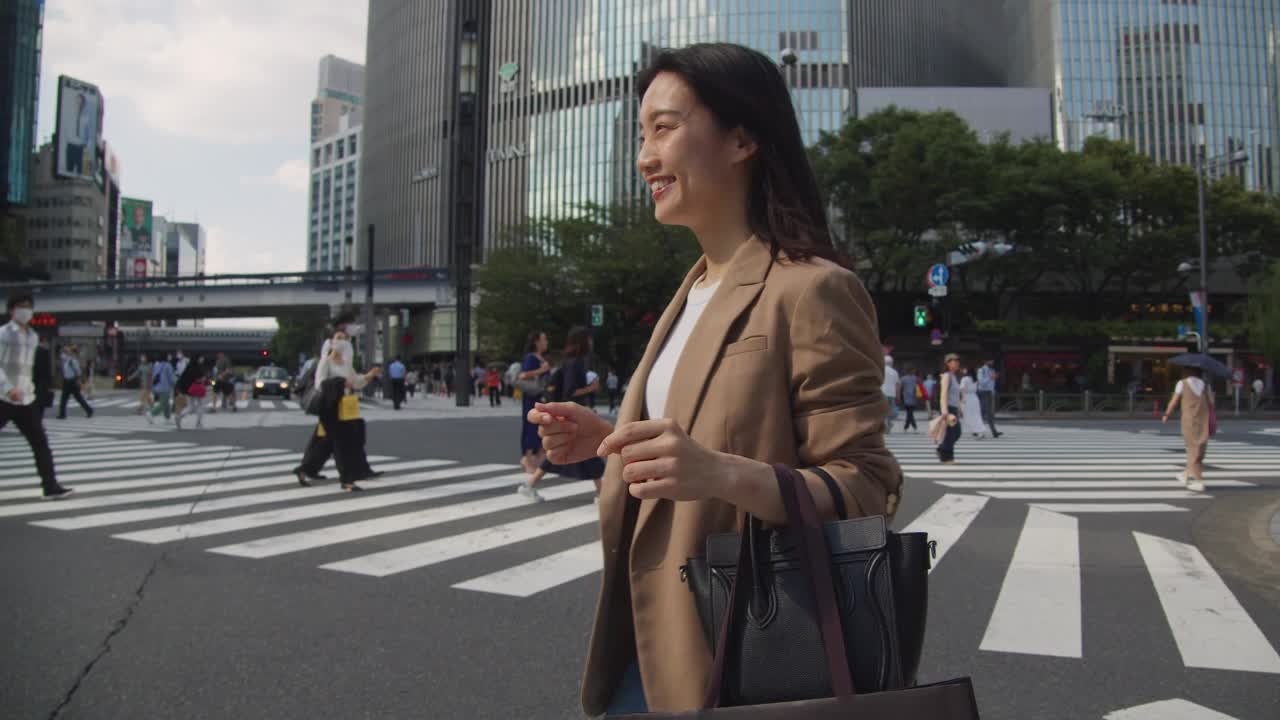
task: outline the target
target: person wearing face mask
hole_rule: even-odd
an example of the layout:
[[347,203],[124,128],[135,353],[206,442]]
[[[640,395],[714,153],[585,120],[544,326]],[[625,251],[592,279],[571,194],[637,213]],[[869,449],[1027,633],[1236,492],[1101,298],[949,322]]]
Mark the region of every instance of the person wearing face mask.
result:
[[30,326],[33,315],[33,299],[30,294],[19,292],[8,298],[9,322],[0,328],[0,427],[12,422],[27,441],[33,454],[45,499],[57,499],[73,491],[61,485],[56,480],[53,457],[43,424],[42,403],[33,380],[37,347],[39,343],[38,335]]
[[[315,481],[327,479],[321,472],[325,464],[334,454],[333,437],[327,434],[319,432],[320,422],[310,433],[301,462],[292,472],[300,485],[308,485],[310,481]],[[349,338],[361,331],[362,327],[356,324],[354,314],[345,312],[335,317],[332,324],[335,332],[324,340],[319,354],[320,362],[330,356],[335,344],[334,335],[340,332],[344,335],[338,348],[346,367],[354,367],[354,348]],[[354,469],[352,473],[357,479],[375,477],[381,474],[368,466],[367,459],[362,452],[359,457],[363,465]],[[318,387],[319,372],[312,376],[311,383]],[[365,444],[361,438],[360,445]],[[315,371],[319,369],[318,362]]]
[[[334,336],[329,353],[321,358],[316,368],[315,383],[322,395],[319,423],[316,432],[332,438],[333,453],[340,478],[341,488],[345,491],[359,491],[363,489],[355,483],[382,474],[370,471],[364,447],[365,435],[363,419],[342,419],[339,407],[340,401],[354,390],[359,390],[380,376],[382,370],[376,367],[363,374],[358,374],[347,360],[350,343],[345,333],[339,330]],[[295,474],[300,485],[309,486],[308,480],[301,471]]]

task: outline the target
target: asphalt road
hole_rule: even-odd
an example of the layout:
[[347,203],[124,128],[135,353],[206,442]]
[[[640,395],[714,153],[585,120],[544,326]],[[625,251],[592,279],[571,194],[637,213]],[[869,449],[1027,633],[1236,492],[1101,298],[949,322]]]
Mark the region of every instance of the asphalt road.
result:
[[[309,430],[301,413],[283,406],[209,416],[202,431],[148,425],[121,407],[103,407],[94,419],[49,420],[61,474],[77,495],[59,503],[40,502],[16,431],[0,431],[0,563],[8,611],[0,619],[9,650],[0,657],[0,707],[5,718],[579,718],[578,687],[597,586],[590,490],[549,480],[561,497],[537,506],[514,502],[518,420],[511,406],[454,411],[447,403],[414,401],[404,413],[371,408],[368,452],[384,467],[442,459],[454,464],[395,469],[361,496],[341,495],[334,486],[304,491],[276,466],[294,462]],[[924,435],[889,436],[911,479],[895,525],[927,529],[939,540],[941,555],[931,576],[930,616],[921,681],[972,675],[984,718],[1227,718],[1270,720],[1280,717],[1280,574],[1280,546],[1254,531],[1280,504],[1280,426],[1227,421],[1209,452],[1209,490],[1200,497],[1171,482],[1179,456],[1175,427],[1146,422],[1006,423],[1001,440],[962,440],[955,467],[935,463]]]

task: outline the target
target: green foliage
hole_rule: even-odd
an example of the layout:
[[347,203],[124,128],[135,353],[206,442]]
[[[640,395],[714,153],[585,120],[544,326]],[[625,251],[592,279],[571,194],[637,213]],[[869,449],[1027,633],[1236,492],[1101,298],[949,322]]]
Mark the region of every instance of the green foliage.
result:
[[1280,261],[1274,261],[1266,272],[1256,277],[1252,285],[1246,312],[1246,323],[1251,347],[1260,351],[1273,362],[1280,362]]
[[[995,298],[998,318],[1004,318],[1033,290],[1059,291],[1080,316],[1100,320],[1106,307],[1186,289],[1187,277],[1175,271],[1179,261],[1200,255],[1196,176],[1191,168],[1159,165],[1124,143],[1097,137],[1089,139],[1081,152],[1064,153],[1051,141],[1037,140],[1015,145],[1003,137],[983,145],[962,120],[949,111],[919,113],[892,108],[849,121],[839,133],[826,133],[810,151],[813,165],[844,234],[845,250],[856,259],[862,278],[873,292],[922,292],[925,269],[951,251],[975,241],[1006,242],[1018,249],[1007,256],[986,258],[953,268],[953,285],[963,292],[979,292]],[[1228,262],[1242,277],[1252,277],[1280,254],[1280,201],[1243,188],[1236,179],[1206,180],[1206,220],[1210,262]]]
[[309,357],[317,351],[323,341],[328,320],[323,316],[318,316],[312,313],[293,313],[276,317],[278,329],[269,346],[272,362],[291,371],[297,371],[297,359],[300,353]]
[[[1092,320],[1066,316],[1056,316],[1032,321],[984,320],[974,321],[980,335],[1014,338],[1037,344],[1045,344],[1052,340],[1060,342],[1093,339],[1100,341],[1118,338],[1152,339],[1159,338],[1176,338],[1178,325],[1190,325],[1190,322],[1142,320]],[[1216,338],[1229,338],[1242,333],[1245,327],[1238,324],[1214,323],[1211,327],[1211,335]]]
[[476,310],[481,354],[486,360],[517,360],[523,355],[528,334],[535,329],[547,332],[553,354],[562,347],[570,327],[589,324],[591,304],[604,305],[605,326],[593,330],[598,367],[613,366],[626,373],[637,363],[655,323],[700,252],[693,236],[682,228],[664,227],[654,220],[651,208],[606,207],[587,205],[574,217],[557,220],[538,219],[508,230],[502,247],[491,252],[475,276],[480,301]]

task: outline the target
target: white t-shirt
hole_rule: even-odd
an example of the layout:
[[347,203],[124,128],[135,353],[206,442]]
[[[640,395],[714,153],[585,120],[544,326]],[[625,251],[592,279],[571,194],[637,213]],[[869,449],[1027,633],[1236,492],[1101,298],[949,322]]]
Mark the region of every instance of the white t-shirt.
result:
[[1183,393],[1184,384],[1191,389],[1196,396],[1202,396],[1205,390],[1205,384],[1202,379],[1194,377],[1190,377],[1178,381],[1175,386],[1174,395],[1179,396]]
[[650,419],[666,418],[667,397],[679,358],[707,304],[719,286],[720,282],[703,287],[701,278],[689,291],[685,306],[671,331],[648,376],[645,389],[646,412]]
[[891,398],[896,397],[900,380],[900,376],[894,367],[886,364],[884,374],[884,381],[882,387],[882,391],[885,396]]

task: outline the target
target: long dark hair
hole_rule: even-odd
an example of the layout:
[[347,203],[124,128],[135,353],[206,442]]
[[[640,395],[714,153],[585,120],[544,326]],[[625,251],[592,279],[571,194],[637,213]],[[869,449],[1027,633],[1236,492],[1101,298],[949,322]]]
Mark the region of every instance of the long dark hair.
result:
[[780,250],[796,261],[815,256],[847,265],[842,255],[834,247],[816,177],[810,164],[787,85],[777,66],[763,53],[738,45],[726,43],[711,43],[658,51],[636,80],[636,92],[640,99],[660,72],[673,72],[687,82],[723,130],[741,127],[752,136],[758,146],[748,202],[748,220],[752,231],[769,245],[775,258]]
[[584,358],[590,351],[590,346],[591,334],[589,330],[582,326],[575,326],[569,331],[564,352],[565,359],[578,358]]
[[537,352],[537,341],[546,333],[541,330],[535,330],[530,332],[526,344],[526,353],[533,353]]

